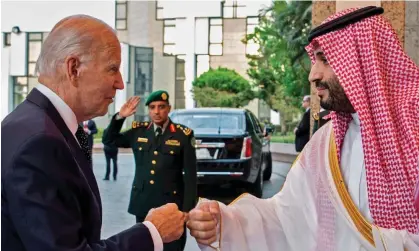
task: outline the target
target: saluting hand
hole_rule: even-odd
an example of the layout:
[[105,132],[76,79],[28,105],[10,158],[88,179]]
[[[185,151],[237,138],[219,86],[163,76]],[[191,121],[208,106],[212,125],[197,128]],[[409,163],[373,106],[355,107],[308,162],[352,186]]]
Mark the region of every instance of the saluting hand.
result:
[[217,226],[220,220],[220,210],[219,205],[217,201],[209,201],[207,202],[203,202],[197,205],[194,209],[189,212],[189,221],[187,222],[187,226],[190,230],[191,235],[196,238],[197,242],[201,244],[207,245],[211,244],[217,240]]
[[136,96],[129,98],[127,102],[122,106],[119,112],[119,116],[123,118],[129,117],[135,113],[138,105],[140,101],[140,97]]

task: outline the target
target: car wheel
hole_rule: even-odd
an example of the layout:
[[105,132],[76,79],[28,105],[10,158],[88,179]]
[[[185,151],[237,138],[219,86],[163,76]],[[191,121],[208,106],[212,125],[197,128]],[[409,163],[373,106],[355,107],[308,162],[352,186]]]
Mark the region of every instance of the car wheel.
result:
[[265,162],[266,168],[264,171],[263,178],[264,181],[270,180],[272,173],[272,156],[270,152],[265,158]]
[[261,198],[263,193],[263,181],[262,172],[262,168],[259,168],[258,176],[255,182],[250,184],[249,183],[250,187],[249,192],[253,195],[259,198]]

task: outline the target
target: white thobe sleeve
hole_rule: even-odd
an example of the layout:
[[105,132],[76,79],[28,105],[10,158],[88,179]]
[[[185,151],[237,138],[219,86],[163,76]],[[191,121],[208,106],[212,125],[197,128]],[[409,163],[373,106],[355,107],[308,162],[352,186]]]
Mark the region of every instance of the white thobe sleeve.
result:
[[[289,173],[283,189],[273,197],[268,199],[259,199],[251,195],[246,195],[242,196],[228,206],[220,203],[221,215],[221,219],[218,231],[219,231],[218,240],[210,246],[199,245],[201,249],[205,251],[214,250],[214,247],[218,247],[223,251],[252,251],[291,250],[290,246],[298,248],[292,250],[308,250],[312,247],[314,239],[310,237],[314,223],[316,212],[314,204],[310,190],[308,182],[305,182],[305,172],[302,167],[297,164]],[[301,241],[303,235],[306,240]]]

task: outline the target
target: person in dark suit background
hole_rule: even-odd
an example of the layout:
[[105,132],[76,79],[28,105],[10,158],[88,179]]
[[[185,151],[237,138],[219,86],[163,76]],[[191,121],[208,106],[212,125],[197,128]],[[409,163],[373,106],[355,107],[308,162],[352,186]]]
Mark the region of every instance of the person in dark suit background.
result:
[[301,152],[302,150],[309,140],[310,134],[310,97],[311,96],[307,95],[303,97],[302,106],[305,110],[305,111],[301,120],[297,127],[294,129],[295,139],[295,146],[296,152]]
[[[197,178],[196,161],[195,138],[192,130],[180,124],[173,123],[168,116],[171,109],[169,102],[169,94],[165,91],[159,90],[150,94],[145,103],[148,108],[151,121],[143,122],[134,121],[131,129],[120,134],[125,118],[134,114],[140,99],[139,97],[132,97],[124,104],[118,113],[114,115],[109,126],[104,131],[103,144],[114,144],[119,147],[132,148],[135,159],[135,173],[128,212],[136,216],[136,222],[142,222],[150,209],[170,202],[176,203],[181,210],[188,211],[194,208],[197,200]],[[186,230],[179,240],[164,245],[164,251],[183,251],[186,241]]]
[[130,228],[107,239],[101,239],[102,215],[102,207],[98,187],[93,173],[90,153],[88,148],[87,137],[79,123],[107,113],[108,106],[113,100],[116,90],[125,88],[119,69],[121,61],[121,47],[114,30],[101,20],[85,15],[78,15],[65,18],[56,24],[44,42],[36,67],[39,84],[30,92],[25,101],[21,104],[2,121],[1,128],[2,143],[1,164],[1,249],[7,251],[51,251],[55,250],[92,251],[142,251],[163,250],[163,244],[176,240],[183,234],[186,215],[174,203],[165,205],[150,211],[144,222],[135,224]]
[[116,145],[112,144],[104,144],[104,148],[103,148],[106,160],[106,173],[104,179],[105,180],[109,180],[110,174],[110,169],[111,161],[112,159],[113,167],[113,179],[117,181],[118,166],[117,164],[118,148]]
[[90,120],[83,121],[83,123],[82,125],[84,130],[87,135],[88,139],[88,145],[91,150],[93,149],[94,139],[94,134],[97,134],[97,128],[95,123],[94,120],[90,119]]

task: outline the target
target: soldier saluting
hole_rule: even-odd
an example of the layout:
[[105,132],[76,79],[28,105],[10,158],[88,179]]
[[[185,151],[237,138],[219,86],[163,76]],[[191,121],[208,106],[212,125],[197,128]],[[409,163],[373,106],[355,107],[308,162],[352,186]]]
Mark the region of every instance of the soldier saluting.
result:
[[[176,203],[181,211],[187,212],[195,207],[197,194],[196,172],[196,162],[195,141],[192,130],[182,125],[173,123],[168,116],[171,109],[168,92],[159,90],[152,93],[146,102],[152,122],[133,122],[132,128],[124,132],[120,132],[125,118],[134,114],[140,101],[140,97],[132,97],[124,104],[119,112],[113,116],[109,126],[104,132],[103,144],[113,144],[119,147],[132,148],[135,159],[135,172],[128,212],[136,216],[136,222],[143,222],[150,209],[159,207],[167,203]],[[179,240],[164,245],[164,251],[183,250],[186,242],[186,230]]]

